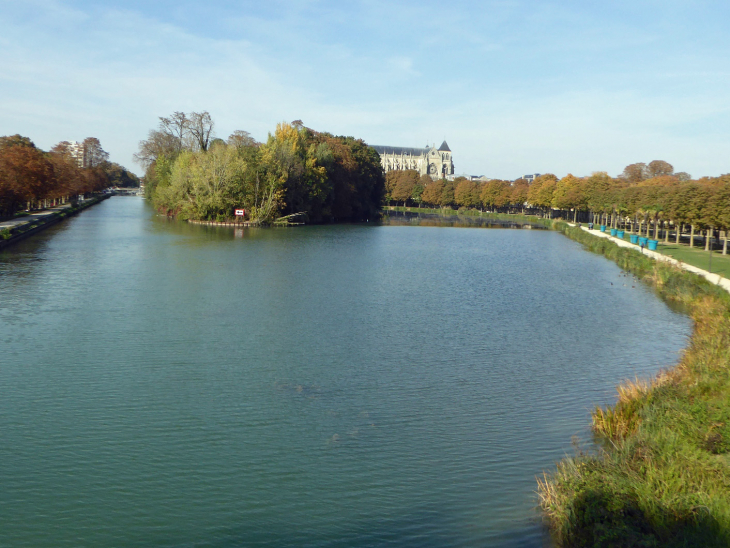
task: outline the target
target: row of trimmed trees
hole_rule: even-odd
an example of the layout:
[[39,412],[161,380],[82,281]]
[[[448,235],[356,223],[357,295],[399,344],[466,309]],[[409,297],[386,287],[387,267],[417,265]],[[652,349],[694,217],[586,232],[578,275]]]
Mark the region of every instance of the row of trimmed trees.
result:
[[574,221],[601,224],[611,228],[622,228],[656,239],[672,240],[679,243],[684,235],[688,237],[690,246],[695,246],[696,235],[703,234],[707,249],[713,237],[725,236],[717,233],[730,230],[730,175],[696,180],[674,174],[664,174],[633,182],[626,177],[612,178],[605,173],[599,172],[587,177],[579,178],[569,175],[559,180],[550,174],[537,178],[528,191],[528,200],[532,205],[543,209],[546,215],[554,215],[557,210],[561,216]]
[[28,137],[14,135],[0,137],[0,217],[11,217],[20,210],[29,210],[58,205],[75,199],[78,195],[101,190],[111,185],[128,186],[139,186],[139,179],[120,165],[108,162],[108,156],[96,138],[87,138],[78,149],[70,143],[62,141],[47,152],[38,148]]
[[265,143],[257,143],[246,131],[236,131],[225,141],[214,137],[214,124],[207,112],[187,114],[176,112],[171,117],[161,117],[158,128],[149,132],[148,139],[141,141],[137,158],[146,168],[145,193],[158,210],[181,219],[223,221],[232,219],[235,209],[245,209],[245,220],[266,223],[285,218],[298,221],[317,222],[372,219],[377,217],[383,200],[385,180],[377,152],[358,139],[336,136],[307,128],[299,121],[278,124]]
[[689,238],[690,245],[695,245],[695,235],[703,234],[706,247],[713,236],[720,236],[717,231],[730,231],[730,175],[694,180],[686,173],[675,173],[670,163],[657,160],[648,164],[638,163],[627,166],[621,175],[614,178],[603,172],[596,172],[587,177],[576,177],[570,174],[560,179],[549,173],[538,177],[531,183],[521,179],[514,181],[493,180],[485,182],[473,181],[463,178],[433,181],[428,176],[420,177],[416,171],[389,172],[386,177],[387,200],[393,203],[406,205],[410,204],[444,207],[474,208],[496,212],[524,211],[528,209],[548,217],[560,217],[576,222],[591,222],[638,232],[657,239],[680,241],[683,236]]
[[499,180],[493,180],[486,182],[472,181],[464,177],[458,177],[452,181],[443,179],[433,181],[429,175],[420,176],[416,170],[406,170],[402,171],[391,171],[386,174],[386,202],[405,205],[414,204],[419,206],[471,208],[484,209],[491,211],[524,211],[530,186],[527,181],[520,179],[514,182]]

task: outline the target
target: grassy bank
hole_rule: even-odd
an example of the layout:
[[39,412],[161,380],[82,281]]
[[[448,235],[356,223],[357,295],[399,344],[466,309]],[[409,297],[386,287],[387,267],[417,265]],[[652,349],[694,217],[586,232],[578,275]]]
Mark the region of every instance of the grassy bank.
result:
[[554,227],[594,252],[602,254],[655,288],[660,298],[682,304],[694,321],[692,338],[678,365],[649,381],[626,382],[618,388],[618,402],[612,407],[595,409],[592,415],[593,429],[599,449],[594,452],[577,454],[560,462],[556,470],[539,481],[539,494],[542,508],[558,546],[730,546],[730,295],[700,277],[663,263],[658,263],[630,249],[620,248],[606,239],[597,238],[564,223],[555,223]]
[[713,251],[710,265],[709,251],[705,251],[704,247],[700,246],[692,248],[685,244],[667,244],[660,242],[656,251],[672,257],[678,260],[705,270],[710,270],[714,273],[719,274],[726,278],[730,278],[730,255],[723,255],[718,251]]

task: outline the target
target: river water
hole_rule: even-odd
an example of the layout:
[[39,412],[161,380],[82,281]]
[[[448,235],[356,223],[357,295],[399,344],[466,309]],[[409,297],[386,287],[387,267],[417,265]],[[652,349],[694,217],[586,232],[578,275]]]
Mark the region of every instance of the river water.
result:
[[659,301],[649,289],[623,276],[615,265],[551,231],[360,225],[238,230],[189,225],[160,219],[141,198],[114,197],[0,254],[0,547],[118,546],[409,546],[549,546],[536,509],[535,478],[571,450],[571,436],[589,440],[589,411],[594,404],[612,402],[616,383],[675,363],[689,335],[691,322]]

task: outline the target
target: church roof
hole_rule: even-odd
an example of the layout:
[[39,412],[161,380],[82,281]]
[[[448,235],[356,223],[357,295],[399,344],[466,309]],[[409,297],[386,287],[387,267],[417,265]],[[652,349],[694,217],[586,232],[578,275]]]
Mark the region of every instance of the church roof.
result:
[[430,149],[428,148],[419,148],[399,147],[385,146],[373,145],[369,145],[373,148],[380,154],[409,155],[413,155],[418,156],[426,154]]
[[445,140],[444,140],[438,150],[441,151],[446,151],[451,152],[451,151],[448,145]]

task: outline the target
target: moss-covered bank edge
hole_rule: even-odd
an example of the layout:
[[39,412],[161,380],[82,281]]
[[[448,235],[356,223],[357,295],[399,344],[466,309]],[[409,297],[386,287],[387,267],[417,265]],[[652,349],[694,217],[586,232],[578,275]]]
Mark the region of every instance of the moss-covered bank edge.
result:
[[596,408],[592,415],[592,426],[598,449],[590,452],[577,451],[557,464],[555,469],[538,479],[538,495],[544,516],[557,546],[730,546],[730,294],[702,278],[666,263],[655,261],[634,250],[620,247],[606,239],[596,237],[564,222],[554,222],[553,227],[591,251],[603,255],[654,288],[660,298],[682,305],[694,322],[692,336],[678,364],[647,381],[628,381],[619,386],[617,404],[604,408]]
[[0,250],[4,249],[37,233],[56,224],[64,219],[74,215],[110,197],[109,193],[96,196],[79,203],[75,206],[68,207],[48,215],[41,219],[37,219],[31,222],[20,225],[0,232]]

